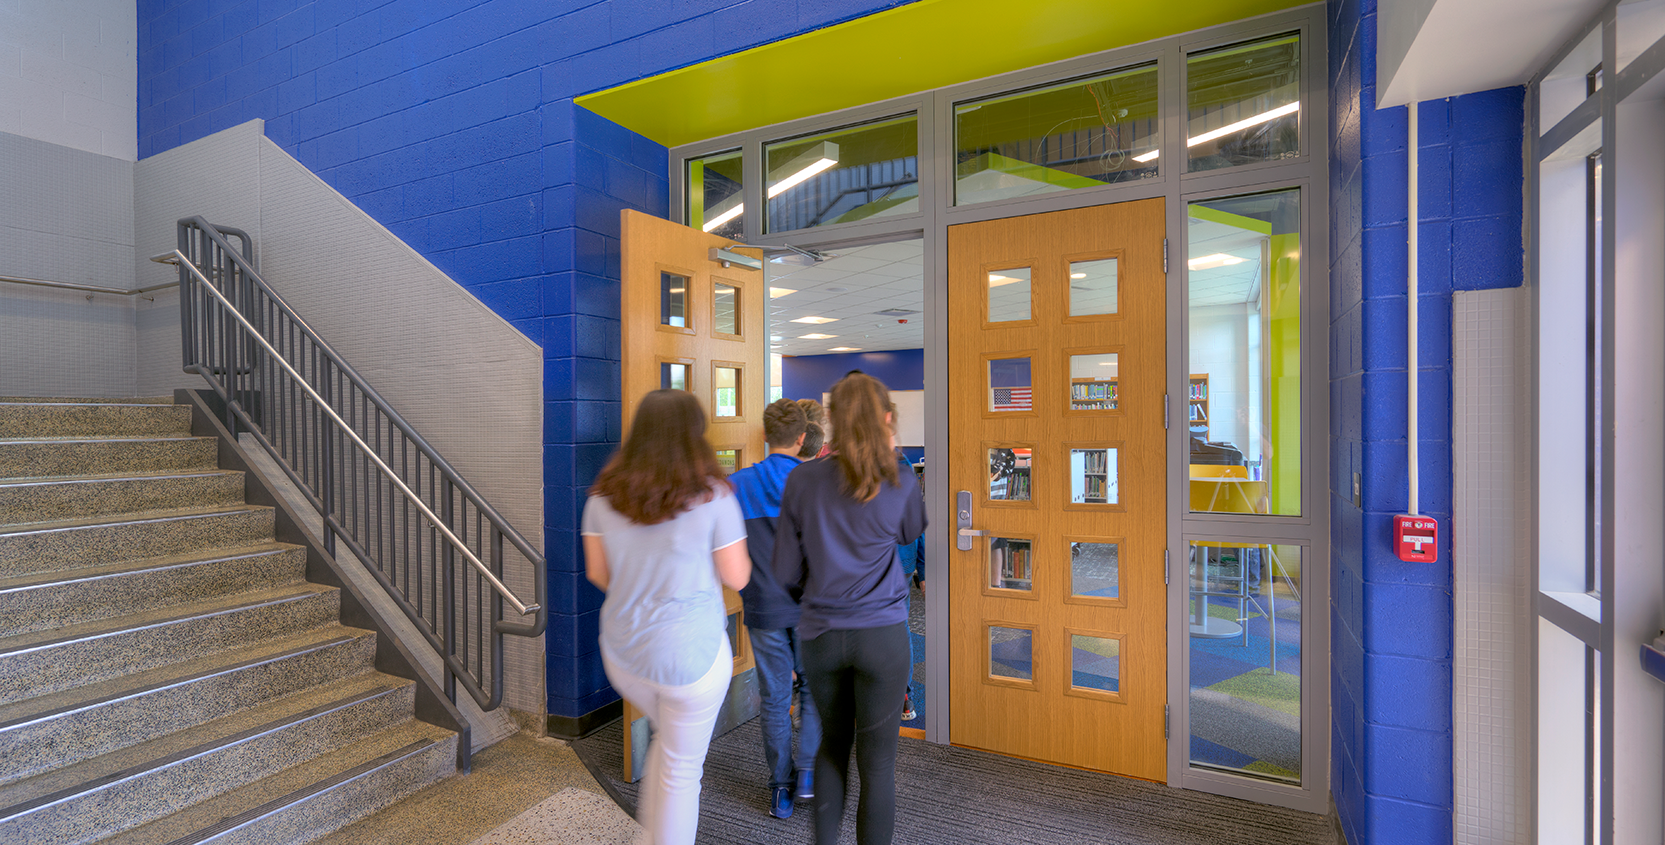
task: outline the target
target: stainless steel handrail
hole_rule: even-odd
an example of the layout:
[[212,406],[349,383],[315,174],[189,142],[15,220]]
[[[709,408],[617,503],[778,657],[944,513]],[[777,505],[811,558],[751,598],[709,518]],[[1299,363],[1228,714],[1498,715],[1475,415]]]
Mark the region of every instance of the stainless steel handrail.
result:
[[87,292],[129,296],[147,293],[178,286],[178,281],[136,289],[122,289],[104,286],[82,284],[0,275],[0,282],[24,285],[66,289]]
[[284,356],[262,336],[260,332],[209,280],[183,253],[176,249],[170,254],[176,262],[202,282],[203,289],[210,293],[222,306],[272,358],[340,429],[346,434],[400,492],[447,540],[492,587],[496,592],[523,616],[535,614],[541,609],[537,603],[526,604],[516,597],[443,521],[421,499],[354,429],[336,413],[330,404]]

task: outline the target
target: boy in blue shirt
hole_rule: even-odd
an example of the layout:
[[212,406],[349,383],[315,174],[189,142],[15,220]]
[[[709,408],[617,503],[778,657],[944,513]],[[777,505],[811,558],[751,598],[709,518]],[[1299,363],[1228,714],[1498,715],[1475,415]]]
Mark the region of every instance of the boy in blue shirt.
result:
[[[775,577],[773,566],[776,525],[787,475],[801,463],[798,454],[804,443],[807,421],[803,411],[794,401],[783,399],[768,405],[763,414],[765,439],[771,452],[762,460],[729,476],[745,519],[753,578],[741,592],[745,618],[755,660],[761,698],[761,720],[766,764],[770,771],[770,811],[776,818],[789,818],[793,811],[793,799],[813,798],[813,764],[820,744],[820,722],[805,679],[796,629],[801,609]],[[799,738],[797,754],[793,755],[791,707],[795,689],[799,694]]]

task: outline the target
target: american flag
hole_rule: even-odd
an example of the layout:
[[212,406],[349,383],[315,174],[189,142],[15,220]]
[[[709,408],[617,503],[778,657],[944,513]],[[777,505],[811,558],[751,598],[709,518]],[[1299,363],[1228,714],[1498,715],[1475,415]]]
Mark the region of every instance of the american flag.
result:
[[1015,387],[1013,388],[993,388],[993,411],[1026,411],[1032,409],[1032,387]]

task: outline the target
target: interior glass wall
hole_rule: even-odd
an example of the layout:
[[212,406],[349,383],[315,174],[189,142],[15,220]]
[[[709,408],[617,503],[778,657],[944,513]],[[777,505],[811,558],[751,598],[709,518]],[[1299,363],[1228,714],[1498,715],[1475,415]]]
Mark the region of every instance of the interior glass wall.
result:
[[690,226],[734,240],[743,240],[745,224],[742,190],[742,151],[737,149],[686,160],[686,196],[685,219]]
[[1201,171],[1294,157],[1300,154],[1300,38],[1293,34],[1192,54],[1187,61],[1187,127],[1188,171]]
[[764,231],[777,232],[912,213],[919,211],[918,117],[910,115],[764,145],[768,213]]

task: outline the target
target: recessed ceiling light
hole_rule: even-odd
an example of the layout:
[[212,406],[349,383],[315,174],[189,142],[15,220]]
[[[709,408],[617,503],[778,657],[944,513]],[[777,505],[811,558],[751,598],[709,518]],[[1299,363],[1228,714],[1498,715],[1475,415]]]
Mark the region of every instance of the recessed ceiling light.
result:
[[840,318],[830,318],[818,316],[806,316],[790,321],[796,323],[801,323],[819,325],[836,321]]
[[1085,273],[1074,273],[1070,274],[1070,279],[1081,279],[1086,278],[1087,274]]
[[823,339],[830,339],[838,336],[819,333],[813,333],[799,336],[800,339],[820,340]]
[[991,288],[1002,286],[1025,280],[1003,276],[998,274],[989,274],[988,279],[988,286]]
[[1245,263],[1246,259],[1221,253],[1211,255],[1189,259],[1188,266],[1190,270],[1197,271]]
[[845,347],[836,347],[828,350],[832,352],[842,352],[859,351],[861,348],[843,346]]
[[797,289],[789,289],[769,287],[770,299],[777,298],[797,292]]
[[773,335],[769,338],[771,342],[779,342],[783,340],[783,336]]

